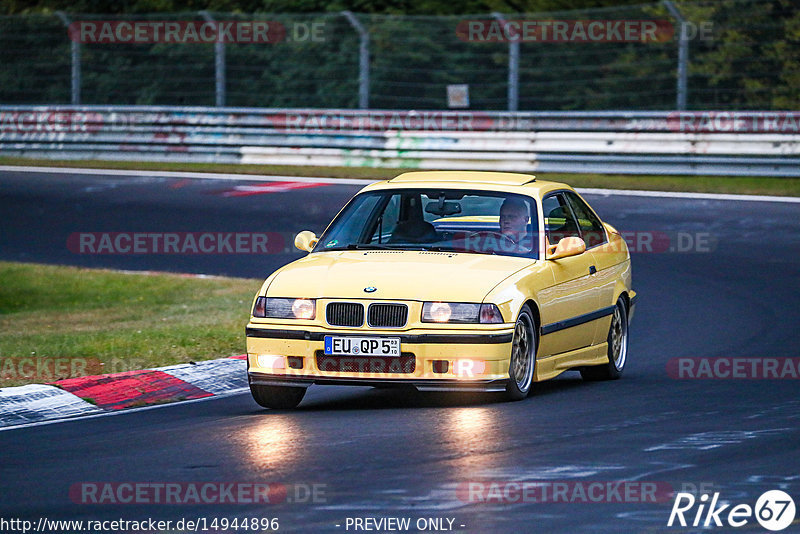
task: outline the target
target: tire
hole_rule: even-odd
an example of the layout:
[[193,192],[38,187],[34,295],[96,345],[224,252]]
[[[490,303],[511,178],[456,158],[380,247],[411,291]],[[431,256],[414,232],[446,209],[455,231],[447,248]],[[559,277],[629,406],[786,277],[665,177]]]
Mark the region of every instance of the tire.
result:
[[265,408],[280,409],[291,409],[296,407],[302,400],[305,394],[307,388],[301,387],[277,386],[270,386],[250,384],[251,393],[256,403]]
[[509,378],[506,388],[506,396],[509,400],[516,401],[526,398],[531,391],[535,369],[537,348],[538,342],[534,318],[529,306],[525,305],[521,310],[516,322],[512,342],[511,356],[509,362]]
[[608,346],[608,363],[600,365],[583,367],[580,371],[582,378],[590,381],[619,379],[622,375],[627,359],[628,337],[628,312],[624,301],[621,297],[617,302],[612,318],[607,338]]

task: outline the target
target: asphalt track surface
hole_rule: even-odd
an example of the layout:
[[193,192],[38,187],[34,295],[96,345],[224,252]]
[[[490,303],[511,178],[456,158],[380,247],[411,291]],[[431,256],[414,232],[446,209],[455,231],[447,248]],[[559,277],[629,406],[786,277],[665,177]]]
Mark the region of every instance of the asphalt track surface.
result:
[[[602,196],[587,197],[602,217],[622,231],[665,233],[675,241],[678,232],[700,237],[711,251],[636,252],[633,256],[634,286],[641,296],[631,330],[628,366],[622,381],[586,383],[574,372],[537,386],[535,396],[512,404],[491,395],[416,394],[366,388],[313,387],[295,411],[269,411],[259,408],[247,394],[0,432],[0,514],[3,518],[109,520],[278,517],[281,532],[346,532],[346,518],[411,517],[451,518],[456,532],[701,532],[700,528],[665,527],[673,502],[581,502],[580,495],[556,502],[476,502],[455,490],[467,483],[650,481],[676,490],[698,487],[732,504],[751,504],[766,490],[784,489],[800,504],[800,405],[798,380],[675,379],[666,372],[669,359],[683,357],[798,358],[797,330],[800,320],[800,208],[795,204]],[[239,197],[221,196],[238,183],[149,177],[82,176],[4,172],[0,176],[0,259],[9,260],[262,277],[299,254],[251,255],[94,255],[73,253],[65,246],[70,233],[112,231],[320,231],[358,186],[332,185]],[[81,504],[69,499],[70,486],[86,482],[265,482],[287,484],[290,498],[281,503],[207,505]],[[324,484],[316,502],[299,502],[294,487]],[[765,532],[752,517],[743,532]],[[783,532],[800,532],[798,520]],[[685,516],[691,522],[697,506]]]

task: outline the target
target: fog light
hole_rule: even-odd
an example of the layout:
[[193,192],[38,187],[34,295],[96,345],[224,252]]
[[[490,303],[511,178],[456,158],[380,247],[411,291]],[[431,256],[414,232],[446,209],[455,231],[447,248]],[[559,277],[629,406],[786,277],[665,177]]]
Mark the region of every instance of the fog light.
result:
[[449,368],[449,361],[445,360],[433,360],[432,363],[432,372],[440,374],[447,373]]
[[453,373],[458,377],[464,377],[468,378],[484,374],[486,367],[486,362],[482,360],[464,359],[455,359],[453,367]]
[[269,355],[257,355],[257,361],[258,367],[262,368],[277,369],[285,369],[285,361],[283,356]]
[[291,356],[287,358],[288,362],[288,367],[292,369],[302,369],[303,367],[303,357]]

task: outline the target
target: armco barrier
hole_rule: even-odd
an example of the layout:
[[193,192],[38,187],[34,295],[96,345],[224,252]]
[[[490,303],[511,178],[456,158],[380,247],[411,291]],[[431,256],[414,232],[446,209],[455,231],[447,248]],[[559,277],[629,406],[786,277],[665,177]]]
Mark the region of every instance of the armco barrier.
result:
[[88,159],[411,168],[499,170],[534,172],[580,172],[634,174],[702,174],[800,177],[800,112],[527,112],[411,111],[152,107],[0,106],[0,155],[60,159]]

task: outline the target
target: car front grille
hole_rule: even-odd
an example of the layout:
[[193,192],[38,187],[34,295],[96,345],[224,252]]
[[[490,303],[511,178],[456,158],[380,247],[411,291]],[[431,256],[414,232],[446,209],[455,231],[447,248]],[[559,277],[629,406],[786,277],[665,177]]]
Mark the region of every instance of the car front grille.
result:
[[358,327],[363,325],[364,321],[364,308],[362,304],[356,303],[342,303],[336,302],[334,303],[329,303],[326,308],[326,321],[331,325],[335,326]]
[[372,327],[388,327],[399,328],[406,324],[408,313],[408,307],[404,304],[371,304],[368,309],[368,324]]

